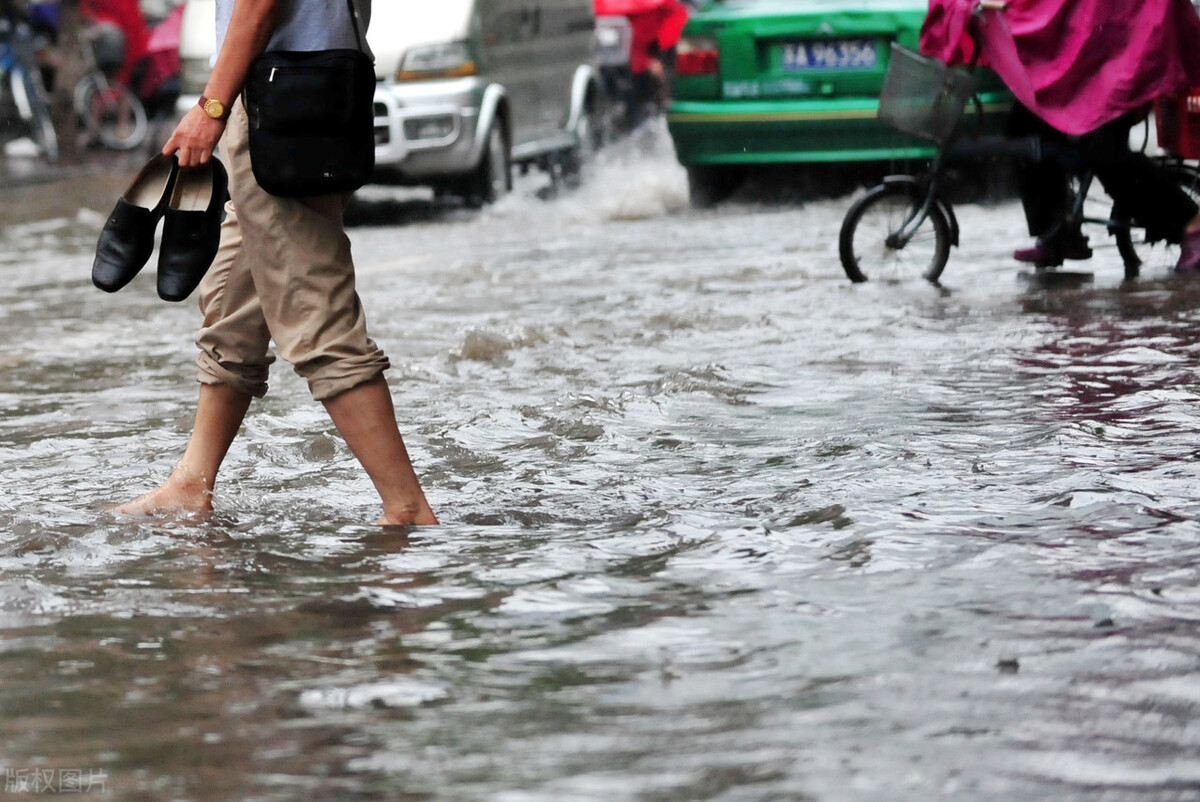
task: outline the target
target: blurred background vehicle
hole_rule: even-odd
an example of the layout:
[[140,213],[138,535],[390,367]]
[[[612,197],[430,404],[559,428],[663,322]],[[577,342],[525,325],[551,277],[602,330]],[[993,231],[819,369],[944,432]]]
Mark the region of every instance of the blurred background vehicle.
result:
[[[178,92],[178,46],[182,8],[173,8],[153,26],[137,0],[82,0],[79,12],[85,28],[80,32],[79,55],[82,73],[72,92],[73,106],[88,144],[116,150],[132,150],[147,142],[151,120],[173,120]],[[59,7],[57,2],[39,2],[29,6],[34,27],[44,38],[40,61],[46,84],[53,89],[58,66],[63,54],[59,52]]]
[[0,136],[5,144],[18,138],[27,137],[40,154],[49,162],[58,160],[58,142],[50,111],[48,96],[41,71],[36,62],[35,54],[39,46],[34,25],[24,8],[6,0],[0,3]]
[[[437,4],[374,3],[368,41],[376,59],[377,87],[375,98],[376,166],[373,183],[431,186],[438,194],[459,196],[473,207],[491,202],[511,189],[512,167],[538,167],[557,177],[575,172],[601,138],[604,97],[598,74],[593,65],[594,23],[592,0],[443,0]],[[180,48],[182,83],[180,111],[195,103],[206,82],[214,46],[215,0],[188,0],[183,15]]]
[[594,38],[593,0],[445,0],[435,5],[375,4],[369,37],[380,82],[376,94],[376,182],[427,184],[442,192],[462,196],[471,206],[491,202],[511,188],[511,166],[536,166],[553,174],[576,172],[583,158],[599,143],[603,97],[598,75],[591,64]]
[[124,58],[123,40],[119,32],[102,25],[93,25],[84,30],[80,49],[83,74],[73,91],[73,105],[90,143],[118,150],[130,150],[144,143],[148,132],[148,121],[145,108],[133,90],[118,77]]
[[[924,0],[709,0],[694,10],[678,44],[666,122],[680,162],[687,168],[690,198],[696,206],[712,205],[734,192],[753,165],[871,164],[932,157],[931,145],[889,129],[876,119],[879,95],[887,65],[889,46],[894,42],[915,49],[927,6]],[[967,124],[982,124],[988,131],[1000,131],[1011,100],[999,81],[988,73],[982,85],[982,120],[972,113]]]

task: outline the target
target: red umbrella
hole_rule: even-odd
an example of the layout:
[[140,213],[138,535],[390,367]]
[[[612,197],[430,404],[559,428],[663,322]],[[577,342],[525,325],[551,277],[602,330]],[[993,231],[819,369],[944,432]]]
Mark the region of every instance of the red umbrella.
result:
[[597,16],[625,16],[648,13],[673,4],[672,0],[594,0],[594,11]]

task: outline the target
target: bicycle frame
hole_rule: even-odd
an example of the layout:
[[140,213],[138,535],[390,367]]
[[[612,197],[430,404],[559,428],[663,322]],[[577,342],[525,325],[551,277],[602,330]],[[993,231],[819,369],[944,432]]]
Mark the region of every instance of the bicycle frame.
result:
[[1073,227],[1077,229],[1081,224],[1102,224],[1111,231],[1119,227],[1129,228],[1129,221],[1120,221],[1110,217],[1102,218],[1088,217],[1083,212],[1083,207],[1095,177],[1094,173],[1088,169],[1078,174],[1079,188],[1072,202],[1071,209],[1065,218],[1045,236],[1051,236],[1065,227]]
[[111,78],[97,62],[94,48],[98,30],[90,29],[81,38],[80,56],[84,72],[73,89],[73,105],[85,127],[91,141],[115,150],[130,150],[139,146],[144,142],[149,130],[146,110],[132,89],[115,78]]
[[[936,187],[931,187],[932,191],[921,189],[922,203],[918,206],[914,206],[911,212],[904,220],[897,231],[888,236],[885,243],[889,248],[902,248],[909,242],[924,222],[933,208],[937,208],[945,217],[950,227],[949,235],[951,244],[957,246],[959,242],[959,226],[956,213],[951,205],[940,197]],[[921,178],[903,174],[885,176],[881,183],[886,186],[895,186],[912,185],[915,189],[920,189]]]
[[[940,147],[923,179],[917,179],[918,185],[925,183],[924,196],[920,205],[914,209],[913,213],[902,222],[898,230],[887,237],[886,246],[893,248],[904,248],[928,218],[929,210],[937,204],[948,217],[952,227],[952,243],[958,245],[958,231],[957,220],[951,205],[945,202],[939,195],[939,187],[945,153]],[[908,176],[896,176],[883,179],[885,184],[889,181],[907,180]]]

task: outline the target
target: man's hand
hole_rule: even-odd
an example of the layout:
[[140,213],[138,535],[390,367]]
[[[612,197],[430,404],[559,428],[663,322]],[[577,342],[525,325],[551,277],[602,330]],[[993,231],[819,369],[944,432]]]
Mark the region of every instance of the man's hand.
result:
[[167,156],[177,152],[180,166],[185,167],[201,165],[209,160],[225,128],[225,121],[212,119],[198,105],[187,112],[163,147],[162,153]]

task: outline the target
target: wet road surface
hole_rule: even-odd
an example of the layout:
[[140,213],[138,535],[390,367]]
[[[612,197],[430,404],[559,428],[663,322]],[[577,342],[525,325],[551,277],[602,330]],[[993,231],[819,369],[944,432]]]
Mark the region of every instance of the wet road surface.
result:
[[766,204],[749,192],[713,211],[689,210],[683,173],[664,144],[607,152],[581,190],[541,200],[542,178],[523,177],[515,194],[483,212],[438,207],[414,195],[372,188],[360,194],[352,236],[372,332],[394,361],[390,379],[403,432],[442,526],[405,532],[369,526],[379,510],[370,484],[302,383],[280,362],[228,458],[210,520],[127,520],[101,509],[156,485],[183,451],[195,399],[192,302],[168,306],[153,294],[153,266],[113,297],[92,289],[87,274],[105,206],[5,226],[0,237],[2,339],[0,549],[0,760],[9,793],[74,787],[133,800],[931,800],[1200,800],[1200,500],[1197,388],[1199,289],[1160,272],[1123,286],[1119,266],[1097,260],[1093,282],[1049,288],[1020,279],[1007,254],[1026,239],[1014,202],[960,207],[964,235],[938,288],[920,282],[849,284],[836,261],[836,231],[850,198]]

